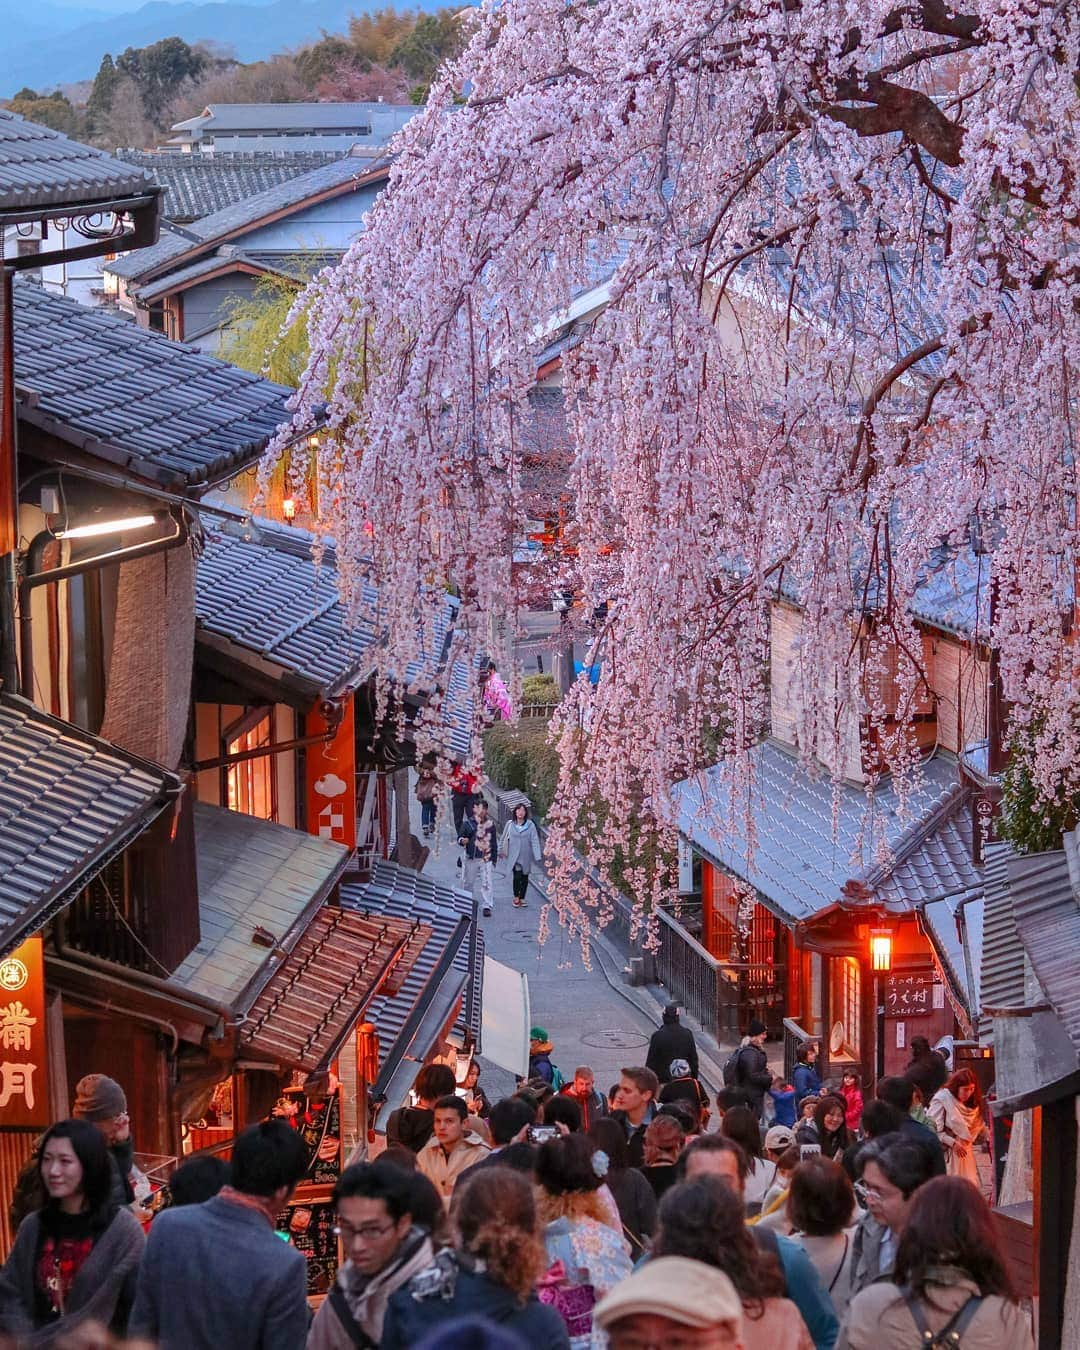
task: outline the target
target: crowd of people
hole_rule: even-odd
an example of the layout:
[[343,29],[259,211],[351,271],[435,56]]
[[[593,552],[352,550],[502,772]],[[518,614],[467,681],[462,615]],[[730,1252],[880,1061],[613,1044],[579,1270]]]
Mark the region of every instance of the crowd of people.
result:
[[[624,1068],[605,1094],[584,1064],[564,1083],[544,1027],[534,1027],[530,1075],[512,1094],[490,1103],[474,1066],[460,1091],[449,1067],[429,1064],[416,1080],[416,1103],[391,1115],[384,1154],[344,1169],[332,1196],[343,1264],[313,1319],[308,1309],[305,1259],[277,1230],[307,1163],[303,1140],[280,1118],[249,1127],[235,1139],[230,1159],[196,1155],[169,1182],[170,1202],[150,1222],[136,1191],[125,1100],[114,1080],[96,1074],[78,1084],[75,1115],[45,1132],[12,1198],[18,1236],[0,1275],[0,1334],[10,1345],[88,1350],[120,1344],[171,1350],[346,1350],[350,1347],[591,1350],[730,1346],[750,1350],[908,1350],[914,1344],[1032,1350],[1031,1322],[1015,1294],[988,1205],[977,1184],[976,1148],[985,1125],[977,1080],[968,1070],[951,1073],[917,1045],[912,1072],[879,1080],[865,1102],[856,1073],[822,1083],[811,1046],[803,1049],[790,1086],[769,1075],[759,1023],[733,1057],[728,1084],[711,1099],[700,1082],[697,1049],[672,1004],[651,1045],[672,1058]],[[789,1119],[764,1112],[765,1097],[791,1090]]]

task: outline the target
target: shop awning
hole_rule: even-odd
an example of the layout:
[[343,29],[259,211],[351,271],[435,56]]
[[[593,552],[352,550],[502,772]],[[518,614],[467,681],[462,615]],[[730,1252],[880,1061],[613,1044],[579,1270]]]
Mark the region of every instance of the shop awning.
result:
[[484,966],[484,991],[482,1031],[484,1057],[499,1067],[523,1077],[527,1075],[529,1058],[530,1002],[527,976],[485,955]]
[[24,699],[0,693],[0,955],[42,927],[59,910],[70,902],[106,864],[145,830],[182,790],[180,779],[163,768],[132,755],[57,718],[45,714]]
[[475,920],[472,898],[464,892],[436,883],[423,873],[388,862],[378,862],[368,883],[345,883],[341,889],[341,905],[367,914],[418,920],[430,927],[431,935],[396,996],[379,995],[365,1010],[364,1020],[373,1024],[378,1037],[380,1074],[372,1087],[373,1099],[381,1102],[376,1121],[377,1129],[404,1100],[422,1064],[428,1060],[460,1004],[452,1032],[463,1041],[468,1037],[479,1045],[483,979],[483,934]]
[[398,982],[395,964],[408,958],[430,935],[430,929],[403,920],[375,919],[335,907],[324,907],[318,912],[279,968],[271,976],[240,1026],[240,1044],[244,1052],[309,1071],[325,1066],[332,1059],[379,988]]
[[273,967],[274,952],[290,952],[311,918],[331,894],[349,864],[350,852],[343,846],[272,822],[196,801],[194,810],[201,938],[197,946],[173,973],[173,983],[242,1013],[249,1009]]

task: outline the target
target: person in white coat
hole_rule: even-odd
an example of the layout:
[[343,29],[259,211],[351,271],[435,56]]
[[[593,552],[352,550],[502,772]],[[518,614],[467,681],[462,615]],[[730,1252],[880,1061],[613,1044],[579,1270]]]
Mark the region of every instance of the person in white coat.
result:
[[529,818],[528,808],[522,803],[514,808],[512,818],[507,822],[500,844],[500,852],[505,859],[512,877],[514,907],[521,907],[525,905],[531,867],[542,862],[542,852],[538,832],[535,825]]
[[978,1083],[972,1069],[961,1069],[951,1075],[946,1084],[931,1099],[928,1110],[946,1155],[948,1175],[963,1177],[979,1187],[980,1183],[974,1149],[976,1142],[985,1134],[987,1128]]

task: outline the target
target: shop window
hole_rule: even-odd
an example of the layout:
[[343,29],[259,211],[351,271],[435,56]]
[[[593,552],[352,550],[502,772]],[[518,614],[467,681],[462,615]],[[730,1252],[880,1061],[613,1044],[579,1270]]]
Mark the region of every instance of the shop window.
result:
[[830,1060],[849,1058],[857,1061],[860,1057],[859,1044],[861,973],[859,962],[853,957],[833,958],[831,965],[831,987],[830,1008],[832,1024],[832,1032],[830,1038]]
[[[223,798],[229,809],[265,820],[277,821],[277,802],[275,768],[275,756],[266,753],[226,766],[223,771],[224,785]],[[222,753],[230,756],[271,746],[274,742],[273,709],[268,706],[261,706],[250,711],[225,729],[222,739]]]

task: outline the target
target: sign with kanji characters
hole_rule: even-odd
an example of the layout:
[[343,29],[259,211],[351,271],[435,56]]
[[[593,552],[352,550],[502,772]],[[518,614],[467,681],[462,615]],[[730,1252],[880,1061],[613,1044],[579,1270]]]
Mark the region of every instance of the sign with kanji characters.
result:
[[[354,708],[352,696],[344,700],[342,719],[332,739],[308,746],[305,758],[307,829],[310,834],[355,848],[357,813]],[[330,726],[319,710],[307,713],[305,730],[308,737],[327,734]]]
[[886,1016],[894,1018],[910,1018],[931,1015],[933,1008],[933,993],[934,977],[932,971],[919,971],[915,972],[893,971],[886,977],[884,1004]]
[[46,1050],[44,973],[41,937],[32,937],[0,960],[0,1128],[46,1127],[51,1121]]

